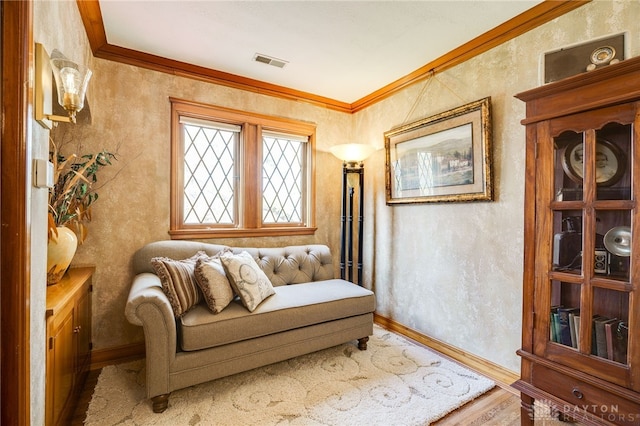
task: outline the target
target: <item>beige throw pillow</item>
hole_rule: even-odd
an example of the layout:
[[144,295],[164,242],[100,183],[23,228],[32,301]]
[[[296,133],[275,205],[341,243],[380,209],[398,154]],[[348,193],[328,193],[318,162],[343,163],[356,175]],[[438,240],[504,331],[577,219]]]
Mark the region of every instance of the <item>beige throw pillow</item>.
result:
[[225,274],[224,268],[219,257],[215,256],[210,258],[201,258],[196,261],[195,272],[196,281],[203,294],[206,303],[210,310],[215,314],[220,312],[233,300],[234,294],[230,283]]
[[175,317],[180,317],[200,302],[201,298],[194,274],[195,265],[198,258],[206,256],[205,252],[201,251],[192,257],[184,260],[178,260],[162,257],[158,257],[151,259],[151,263],[161,281],[163,291],[169,300],[174,313]]
[[228,278],[234,290],[239,296],[243,304],[249,311],[253,312],[260,303],[275,292],[271,283],[263,271],[262,271],[253,258],[248,252],[244,251],[236,255],[229,253],[223,254],[220,259],[225,270]]

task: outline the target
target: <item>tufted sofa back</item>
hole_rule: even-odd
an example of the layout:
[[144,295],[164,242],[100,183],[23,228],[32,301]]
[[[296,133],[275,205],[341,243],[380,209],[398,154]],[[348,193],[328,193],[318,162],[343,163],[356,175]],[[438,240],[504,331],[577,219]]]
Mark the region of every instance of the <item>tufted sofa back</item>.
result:
[[[252,255],[255,261],[265,273],[273,285],[277,286],[315,281],[326,280],[334,278],[334,271],[329,247],[325,245],[301,245],[273,248],[253,248],[231,247],[234,253],[245,251]],[[167,240],[149,243],[137,251],[133,257],[133,270],[135,274],[146,272],[155,273],[150,261],[155,257],[165,257],[178,260],[189,258],[199,251],[203,251],[212,256],[229,246],[182,240]]]

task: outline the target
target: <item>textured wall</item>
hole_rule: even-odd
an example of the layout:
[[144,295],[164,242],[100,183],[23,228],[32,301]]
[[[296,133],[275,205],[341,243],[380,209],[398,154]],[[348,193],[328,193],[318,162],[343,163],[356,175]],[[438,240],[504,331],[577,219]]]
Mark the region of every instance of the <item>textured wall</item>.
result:
[[[99,177],[106,183],[95,206],[87,240],[79,249],[73,264],[95,264],[97,269],[94,289],[94,348],[103,349],[142,341],[142,330],[127,323],[122,312],[131,280],[130,259],[134,251],[151,240],[168,239],[169,215],[170,96],[234,108],[317,123],[317,231],[314,236],[290,238],[226,239],[214,242],[235,245],[265,246],[317,242],[330,244],[337,259],[338,251],[340,204],[340,162],[326,151],[334,144],[355,141],[371,143],[379,149],[366,163],[366,240],[365,279],[377,293],[379,313],[517,372],[519,361],[514,352],[520,346],[522,259],[522,223],[524,172],[524,130],[519,123],[524,114],[524,105],[512,95],[538,85],[538,59],[542,52],[609,34],[627,30],[634,42],[640,25],[634,18],[640,15],[639,2],[596,1],[439,75],[422,92],[424,83],[417,84],[352,116],[297,102],[293,102],[191,80],[98,59],[93,59],[94,76],[89,89],[92,124],[61,125],[55,137],[83,144],[91,153],[104,148],[119,152],[121,160]],[[493,103],[495,203],[419,205],[390,207],[385,205],[383,133],[390,129],[489,95]],[[632,55],[637,55],[638,49],[632,44]]]
[[[29,200],[29,208],[31,220],[31,244],[30,333],[31,344],[30,349],[30,397],[31,401],[30,418],[31,425],[43,425],[45,420],[45,371],[44,367],[46,359],[46,324],[45,320],[46,300],[47,215],[48,191],[44,188],[31,188]],[[33,7],[33,26],[34,42],[41,43],[49,54],[56,48],[72,60],[91,64],[92,57],[76,3],[71,1],[35,1]],[[32,123],[32,142],[31,151],[33,159],[48,159],[50,131],[40,126],[34,119]],[[71,28],[78,28],[77,32],[67,31]]]
[[340,211],[341,161],[326,152],[330,146],[351,141],[351,116],[299,102],[293,102],[219,86],[126,65],[96,59],[92,84],[92,124],[76,126],[60,136],[82,141],[88,151],[94,152],[104,148],[118,152],[120,160],[98,178],[107,180],[93,211],[93,220],[89,225],[89,237],[79,249],[73,264],[96,263],[94,294],[94,348],[102,349],[140,341],[143,329],[129,324],[123,314],[132,277],[130,261],[135,250],[152,241],[169,238],[170,154],[170,97],[192,100],[220,106],[316,123],[317,232],[314,236],[228,239],[211,240],[216,243],[240,246],[267,246],[318,243],[326,243],[338,248]]
[[[522,282],[523,209],[525,134],[520,122],[525,113],[525,104],[513,97],[517,93],[539,86],[539,59],[543,52],[628,30],[632,57],[640,52],[637,42],[639,30],[640,1],[595,1],[449,70],[424,83],[417,84],[386,100],[355,115],[355,133],[360,140],[375,144],[379,151],[367,161],[367,201],[366,234],[369,241],[366,263],[368,280],[373,281],[380,314],[443,341],[517,372],[520,360],[514,353],[520,346]],[[384,188],[384,131],[487,96],[492,96],[495,202],[489,203],[386,206]]]

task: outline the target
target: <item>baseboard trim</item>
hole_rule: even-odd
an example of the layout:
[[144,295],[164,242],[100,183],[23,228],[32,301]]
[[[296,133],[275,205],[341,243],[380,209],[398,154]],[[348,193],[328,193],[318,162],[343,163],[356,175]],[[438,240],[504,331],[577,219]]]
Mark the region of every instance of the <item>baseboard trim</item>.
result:
[[509,386],[519,378],[518,374],[499,365],[449,344],[434,338],[427,336],[396,321],[374,313],[374,322],[382,327],[407,337],[440,353],[495,381],[499,386],[515,394],[519,393]]
[[93,350],[91,354],[91,360],[90,369],[95,370],[100,369],[108,365],[111,365],[145,358],[145,346],[143,342],[131,344],[103,349]]

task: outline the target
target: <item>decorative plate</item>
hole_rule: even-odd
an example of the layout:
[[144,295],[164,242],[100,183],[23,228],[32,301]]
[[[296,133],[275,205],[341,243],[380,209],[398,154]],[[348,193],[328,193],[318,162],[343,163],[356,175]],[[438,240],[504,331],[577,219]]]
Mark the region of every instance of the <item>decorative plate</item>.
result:
[[603,46],[594,50],[591,54],[590,60],[593,64],[597,65],[601,65],[609,63],[615,56],[616,52],[614,48],[610,46]]
[[[626,166],[625,154],[615,144],[603,139],[598,139],[596,145],[596,182],[598,186],[610,186],[616,183],[624,175]],[[578,183],[582,183],[583,177],[583,160],[584,150],[582,141],[576,141],[569,144],[565,149],[562,159],[562,165],[565,172],[569,178]]]

